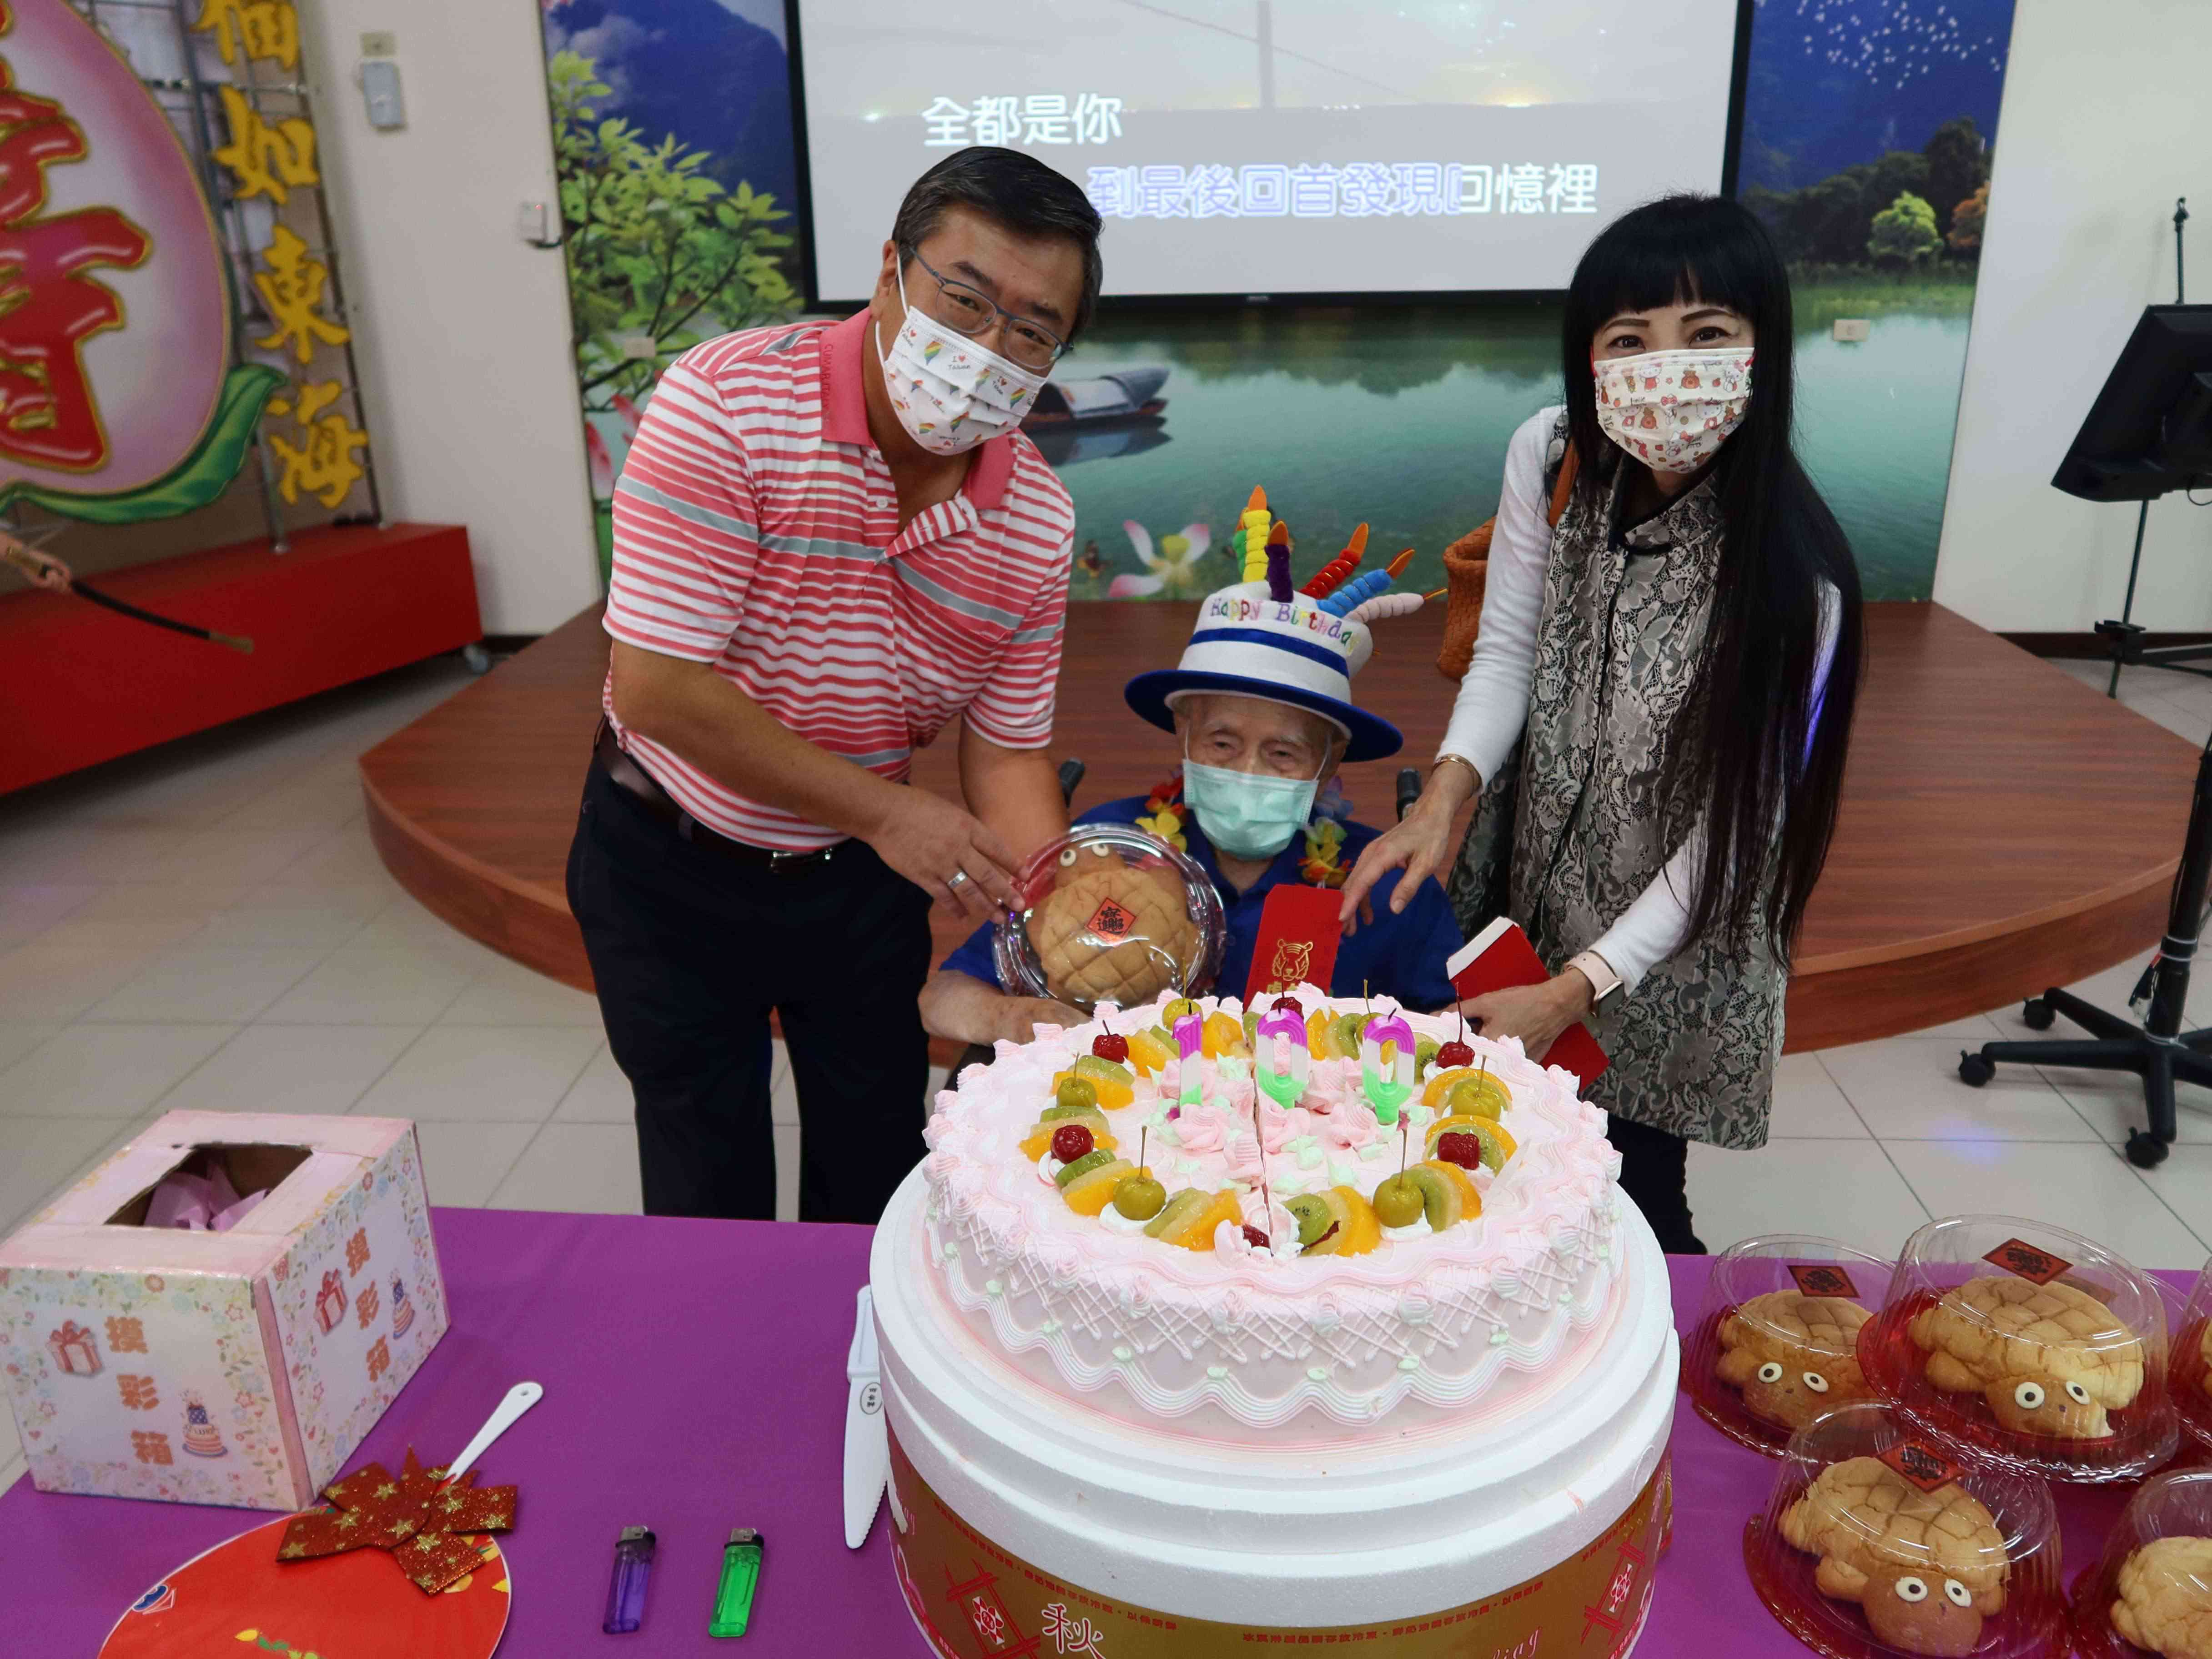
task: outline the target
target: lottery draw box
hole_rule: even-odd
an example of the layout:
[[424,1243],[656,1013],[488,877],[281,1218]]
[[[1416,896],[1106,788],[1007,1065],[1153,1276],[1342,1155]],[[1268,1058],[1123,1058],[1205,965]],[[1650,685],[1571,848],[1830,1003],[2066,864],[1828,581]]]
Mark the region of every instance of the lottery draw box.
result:
[[[0,1244],[0,1370],[37,1489],[286,1510],[301,1509],[331,1480],[447,1328],[447,1311],[414,1124],[406,1120],[175,1111],[161,1119]],[[239,1193],[268,1194],[226,1232],[143,1226],[152,1189],[173,1170],[204,1175],[218,1164]]]

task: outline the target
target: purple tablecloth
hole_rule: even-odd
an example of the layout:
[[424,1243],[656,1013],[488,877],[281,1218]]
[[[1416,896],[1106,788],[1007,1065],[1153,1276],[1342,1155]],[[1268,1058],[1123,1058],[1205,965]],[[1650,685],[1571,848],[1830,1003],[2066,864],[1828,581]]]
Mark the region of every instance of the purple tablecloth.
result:
[[[847,1346],[872,1233],[858,1228],[442,1209],[435,1224],[452,1304],[453,1327],[358,1455],[395,1466],[410,1443],[428,1459],[451,1457],[515,1381],[538,1379],[545,1397],[482,1462],[483,1480],[520,1485],[520,1527],[502,1542],[511,1565],[514,1607],[501,1654],[517,1659],[586,1653],[924,1656],[894,1583],[884,1521],[858,1553],[842,1545],[840,1480]],[[123,1608],[174,1565],[268,1517],[257,1512],[37,1493],[26,1478],[0,1499],[0,1622],[8,1653],[91,1655]],[[1679,1400],[1674,1434],[1677,1530],[1639,1659],[1781,1659],[1803,1653],[1755,1601],[1741,1565],[1739,1538],[1747,1516],[1764,1508],[1775,1465],[1725,1440]],[[769,1546],[752,1630],[737,1650],[705,1635],[723,1540],[738,1524],[761,1528]],[[660,1541],[644,1631],[634,1638],[599,1632],[614,1534],[629,1523],[650,1524]],[[2069,1572],[2091,1559],[2125,1493],[2061,1489]],[[1698,1318],[1707,1263],[1686,1257],[1669,1262],[1679,1325]]]

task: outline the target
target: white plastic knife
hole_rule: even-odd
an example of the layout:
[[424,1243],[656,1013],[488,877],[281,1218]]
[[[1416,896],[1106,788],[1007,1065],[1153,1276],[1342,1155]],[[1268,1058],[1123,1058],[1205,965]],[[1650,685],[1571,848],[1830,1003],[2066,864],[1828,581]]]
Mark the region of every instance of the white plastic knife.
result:
[[889,1455],[871,1287],[864,1285],[858,1291],[856,1322],[848,1358],[848,1401],[845,1430],[843,1480],[845,1537],[848,1548],[860,1548],[871,1531],[889,1480]]

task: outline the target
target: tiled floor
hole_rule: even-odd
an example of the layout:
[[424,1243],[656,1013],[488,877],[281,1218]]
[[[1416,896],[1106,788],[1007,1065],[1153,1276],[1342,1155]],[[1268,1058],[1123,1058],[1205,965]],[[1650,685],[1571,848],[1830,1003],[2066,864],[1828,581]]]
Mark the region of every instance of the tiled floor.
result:
[[[453,1205],[635,1212],[640,1203],[627,1089],[607,1050],[595,1004],[456,934],[403,893],[375,858],[362,821],[354,757],[466,682],[459,665],[439,661],[0,801],[0,1233],[159,1113],[179,1108],[397,1115],[419,1121],[434,1200]],[[1702,1234],[1717,1245],[1759,1230],[1813,1231],[1882,1249],[1932,1216],[1972,1208],[2059,1215],[2149,1266],[2196,1266],[2212,1242],[2212,1097],[2192,1091],[2172,1158],[2156,1173],[2139,1175],[2114,1150],[2141,1112],[2127,1082],[2085,1073],[2008,1071],[1984,1091],[1967,1090],[1954,1070],[1959,1048],[2024,1030],[2010,1008],[1924,1034],[1785,1060],[1777,1091],[1774,1142],[1757,1154],[1693,1150],[1691,1192]],[[2212,683],[2136,670],[2124,689],[2131,707],[2197,742],[2212,732]],[[793,1211],[798,1127],[788,1072],[779,1052],[775,1080],[781,1209]],[[2125,967],[2092,980],[2084,994],[2117,1005],[2136,971]],[[0,1411],[0,1490],[21,1469],[11,1422]],[[2212,976],[2196,1012],[2212,1020]]]

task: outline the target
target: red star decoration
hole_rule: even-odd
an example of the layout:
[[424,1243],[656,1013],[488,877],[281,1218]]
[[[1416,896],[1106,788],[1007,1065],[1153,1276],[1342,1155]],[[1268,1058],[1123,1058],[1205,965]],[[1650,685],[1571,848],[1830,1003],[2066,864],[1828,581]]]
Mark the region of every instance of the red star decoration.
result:
[[319,1508],[295,1516],[286,1528],[278,1553],[280,1561],[307,1559],[364,1547],[388,1549],[405,1575],[428,1595],[437,1593],[481,1564],[480,1548],[465,1535],[507,1530],[514,1526],[517,1490],[514,1486],[476,1489],[473,1473],[451,1487],[444,1484],[442,1468],[423,1468],[410,1447],[400,1474],[395,1478],[380,1464],[369,1463],[325,1488],[323,1494],[336,1508]]

